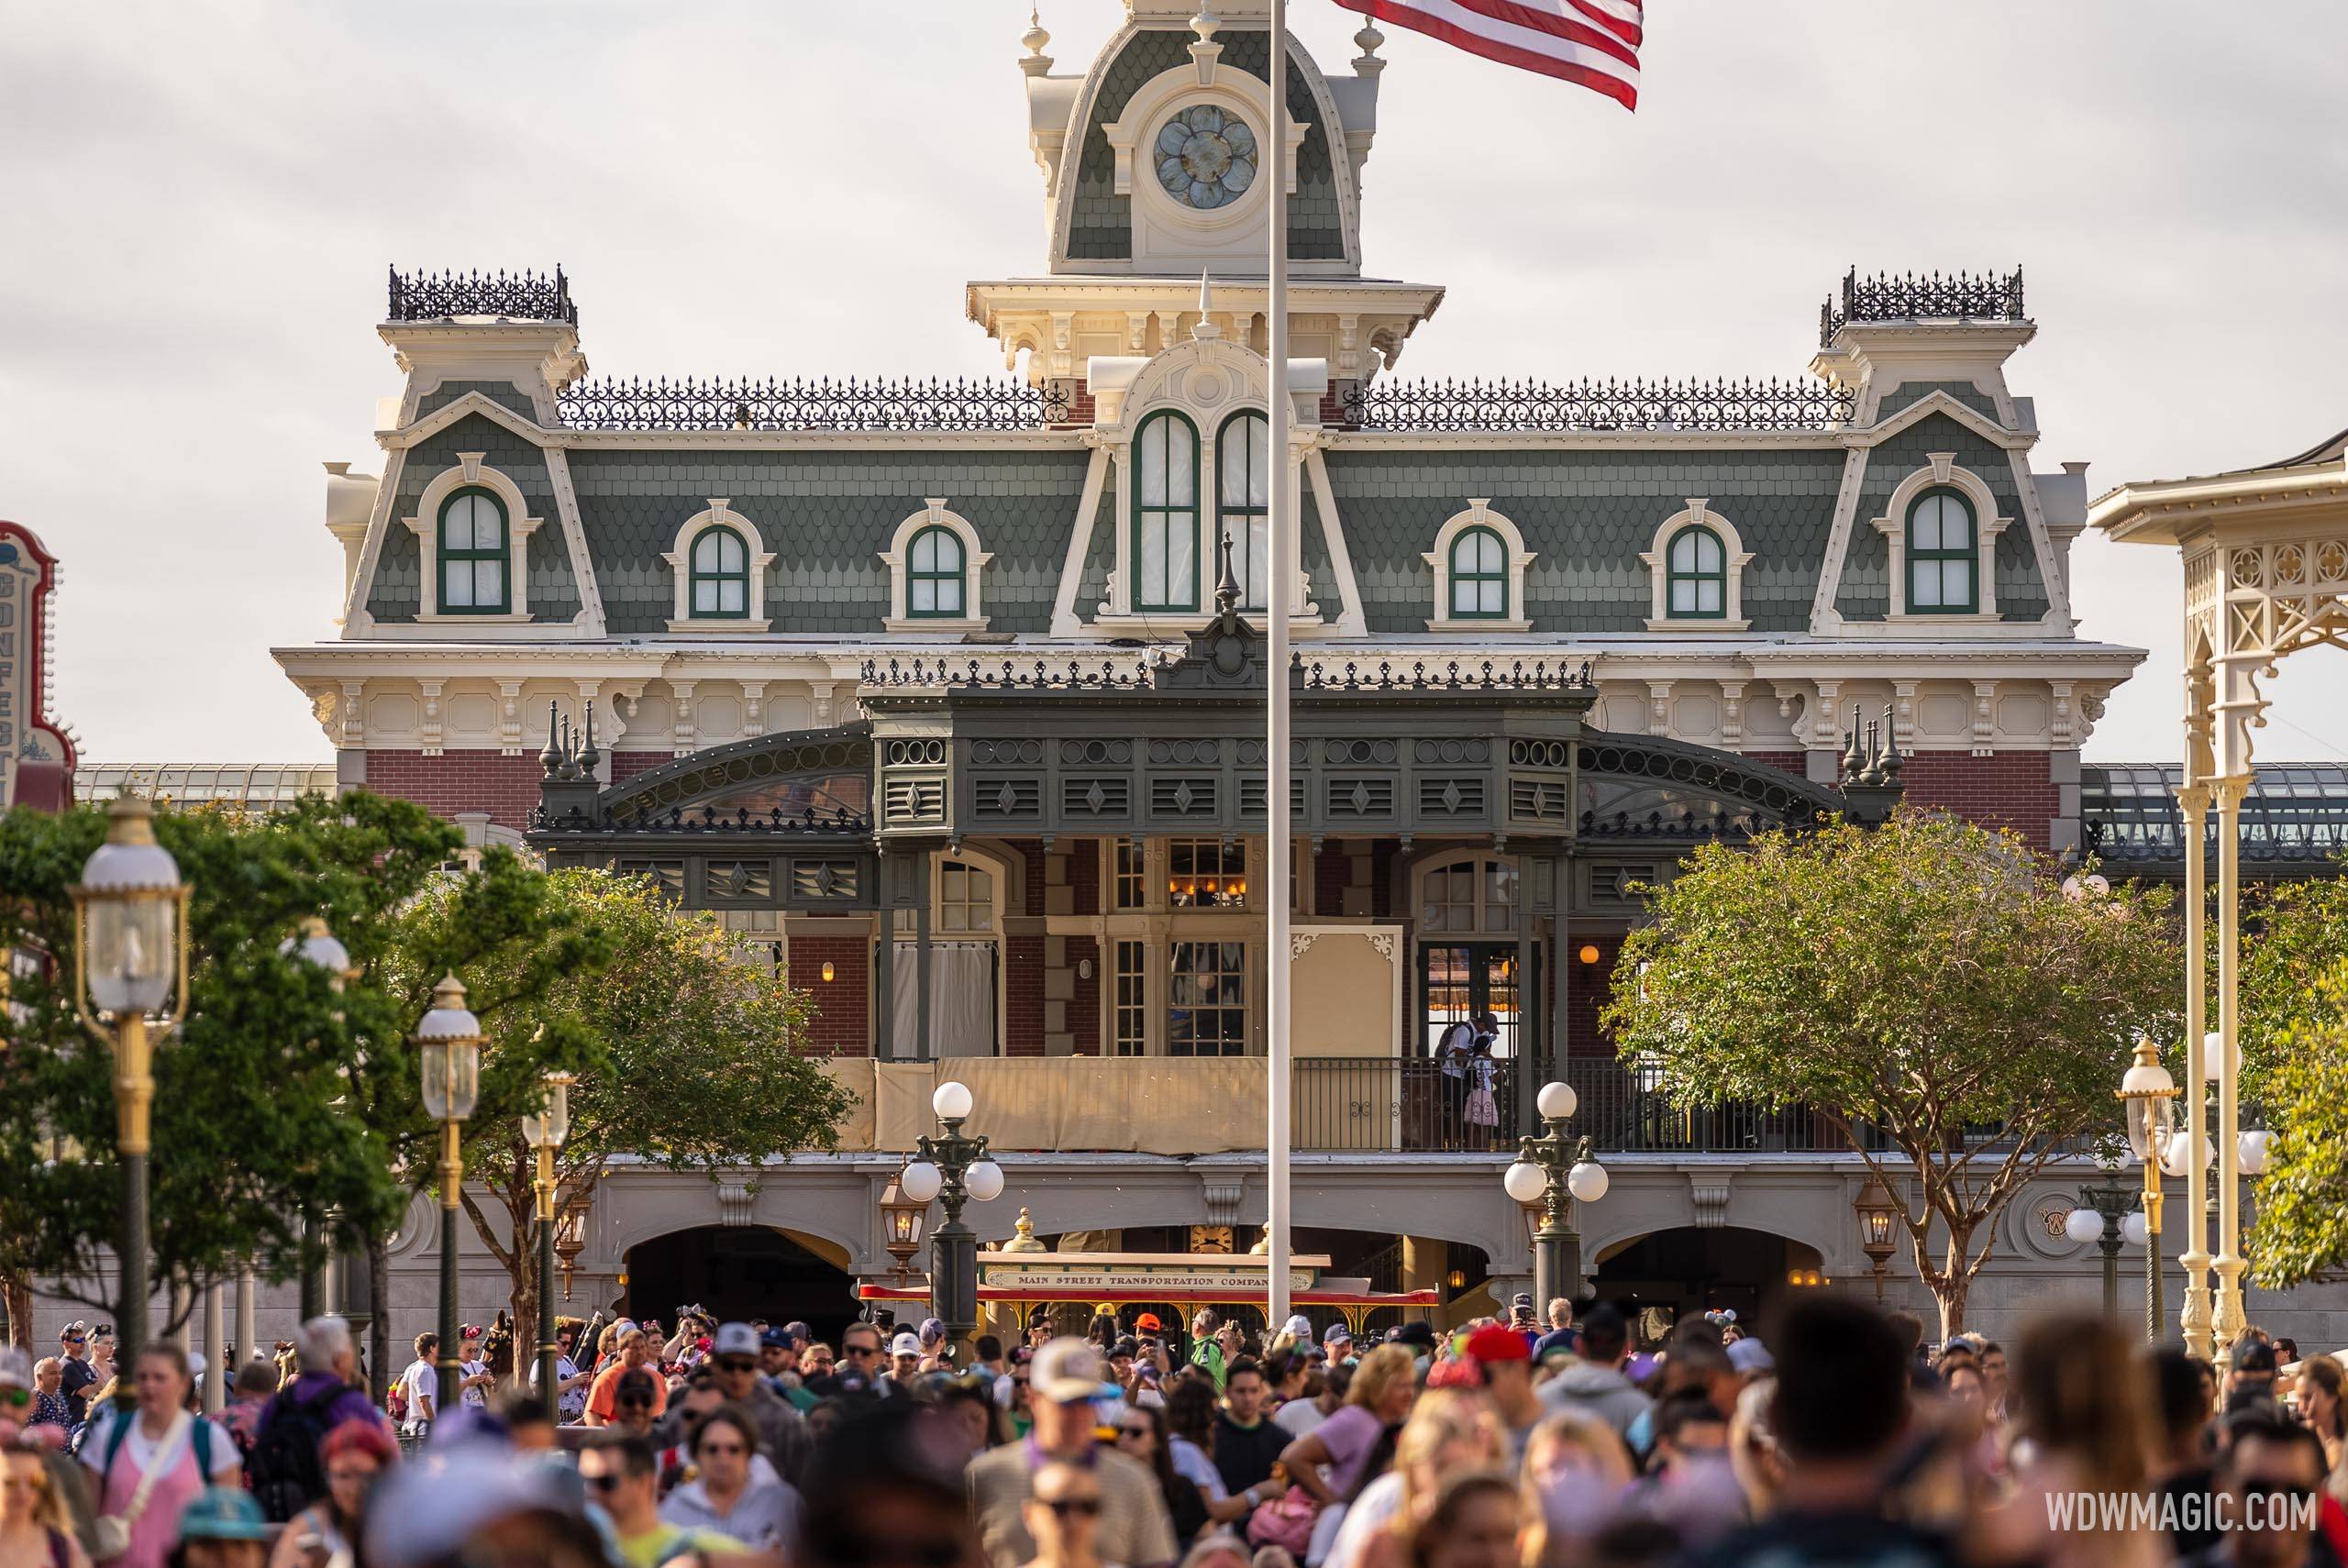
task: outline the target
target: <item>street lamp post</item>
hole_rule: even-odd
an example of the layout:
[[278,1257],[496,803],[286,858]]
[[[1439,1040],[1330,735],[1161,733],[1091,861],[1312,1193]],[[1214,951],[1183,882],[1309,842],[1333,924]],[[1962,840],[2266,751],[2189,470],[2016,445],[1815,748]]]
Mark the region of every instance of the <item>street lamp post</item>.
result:
[[1503,1173],[1503,1187],[1509,1197],[1523,1205],[1541,1204],[1539,1224],[1534,1233],[1535,1297],[1540,1302],[1578,1294],[1579,1273],[1578,1238],[1572,1225],[1571,1200],[1594,1202],[1603,1198],[1611,1178],[1594,1156],[1588,1135],[1569,1142],[1564,1126],[1578,1108],[1578,1096],[1569,1085],[1553,1081],[1540,1088],[1534,1103],[1546,1131],[1521,1137],[1519,1156]]
[[538,1387],[549,1409],[559,1411],[560,1402],[558,1371],[559,1353],[552,1296],[558,1220],[554,1158],[568,1135],[570,1118],[569,1093],[576,1079],[573,1074],[557,1071],[546,1074],[540,1112],[521,1118],[524,1139],[537,1153],[537,1165],[534,1182],[538,1253]]
[[[151,1149],[152,1050],[185,1015],[189,968],[188,885],[181,881],[174,858],[153,838],[150,803],[142,797],[124,796],[112,804],[107,839],[91,855],[72,894],[76,908],[75,1006],[83,1025],[113,1052],[123,1199],[119,1249],[118,1344],[134,1358],[146,1343],[150,1286],[149,1267],[149,1162]],[[136,1399],[127,1378],[119,1386],[119,1404],[127,1416]]]
[[933,1198],[942,1198],[947,1220],[933,1232],[932,1312],[944,1322],[958,1358],[977,1325],[977,1236],[961,1217],[968,1200],[988,1201],[1000,1195],[1004,1184],[1002,1169],[990,1157],[987,1138],[964,1134],[962,1129],[973,1108],[971,1091],[958,1082],[947,1081],[936,1088],[931,1103],[944,1132],[918,1139],[918,1158],[906,1165],[898,1181],[905,1198],[924,1206]]
[[2168,1142],[2175,1101],[2179,1091],[2170,1073],[2159,1064],[2157,1045],[2148,1037],[2138,1037],[2134,1059],[2115,1096],[2125,1105],[2129,1144],[2143,1168],[2142,1209],[2145,1232],[2146,1264],[2146,1331],[2148,1342],[2158,1344],[2164,1332],[2162,1289],[2163,1154]]
[[906,1288],[911,1283],[913,1260],[918,1255],[926,1223],[928,1202],[914,1200],[905,1195],[903,1168],[885,1187],[880,1201],[885,1233],[883,1247],[892,1260],[893,1282],[897,1288]]
[[1869,1261],[1877,1307],[1884,1304],[1888,1265],[1896,1247],[1895,1224],[1899,1213],[1899,1204],[1878,1176],[1872,1175],[1853,1205],[1860,1223],[1862,1250]]
[[2065,1220],[2065,1233],[2075,1242],[2099,1244],[2102,1253],[2104,1312],[2107,1321],[2118,1321],[2118,1257],[2127,1234],[2122,1226],[2135,1211],[2137,1193],[2117,1184],[2080,1188],[2081,1206],[2074,1209]]
[[[338,994],[357,973],[345,945],[335,937],[323,919],[313,915],[302,921],[298,934],[280,944],[279,955],[299,960],[326,973],[330,988]],[[305,1322],[326,1312],[326,1260],[321,1254],[326,1217],[305,1203],[301,1218],[303,1244],[299,1291],[300,1319]]]
[[436,1413],[455,1408],[461,1366],[459,1357],[459,1213],[462,1180],[461,1127],[476,1105],[482,1038],[479,1021],[465,1006],[466,988],[451,974],[435,987],[434,1006],[420,1022],[415,1039],[419,1055],[423,1104],[428,1117],[441,1126],[443,1138],[438,1173],[441,1202],[438,1349]]

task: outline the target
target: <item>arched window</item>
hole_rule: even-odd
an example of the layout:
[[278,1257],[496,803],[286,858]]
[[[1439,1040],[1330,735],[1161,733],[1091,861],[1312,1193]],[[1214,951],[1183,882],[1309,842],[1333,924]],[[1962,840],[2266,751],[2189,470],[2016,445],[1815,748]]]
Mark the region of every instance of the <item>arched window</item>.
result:
[[1195,611],[1200,604],[1198,549],[1199,522],[1197,432],[1187,416],[1163,409],[1142,421],[1134,441],[1133,607],[1135,611]]
[[1709,527],[1690,525],[1673,536],[1667,551],[1667,604],[1670,617],[1722,618],[1726,615],[1726,554],[1720,536]]
[[485,489],[469,487],[453,492],[441,508],[438,523],[438,607],[444,614],[506,614],[511,608],[508,522],[504,503]]
[[1504,541],[1493,528],[1479,525],[1464,529],[1454,538],[1449,552],[1450,614],[1453,619],[1505,619],[1508,613],[1508,551]]
[[966,614],[965,551],[961,538],[944,525],[925,526],[913,537],[907,554],[907,618],[961,618]]
[[1978,608],[1977,574],[1979,557],[1975,513],[1969,500],[1954,489],[1937,488],[1924,491],[1910,507],[1906,524],[1907,608],[1911,614],[1975,613]]
[[749,613],[748,551],[740,533],[723,525],[705,529],[694,538],[691,554],[691,606],[695,617],[748,618]]
[[1259,611],[1267,606],[1267,590],[1271,579],[1268,552],[1268,489],[1269,485],[1268,420],[1261,414],[1243,410],[1228,418],[1218,431],[1218,537],[1230,537],[1242,608]]

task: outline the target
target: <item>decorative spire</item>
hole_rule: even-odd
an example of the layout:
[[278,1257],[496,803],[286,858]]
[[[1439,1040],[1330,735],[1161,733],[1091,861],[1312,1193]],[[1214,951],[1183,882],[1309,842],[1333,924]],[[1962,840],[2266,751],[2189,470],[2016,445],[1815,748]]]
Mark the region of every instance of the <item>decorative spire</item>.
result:
[[1213,85],[1223,47],[1213,39],[1221,23],[1212,11],[1212,0],[1201,0],[1200,9],[1188,24],[1198,39],[1188,48],[1199,83],[1202,87]]
[[1191,330],[1194,340],[1220,338],[1222,330],[1212,318],[1213,304],[1211,278],[1207,271],[1202,269],[1198,299],[1198,321]]
[[593,779],[602,756],[595,745],[593,728],[593,707],[591,701],[585,708],[583,746],[579,758],[581,777],[586,779]]
[[1897,787],[1900,772],[1906,762],[1897,745],[1893,707],[1887,702],[1883,720],[1885,743],[1876,760],[1876,768],[1883,784]]
[[1054,62],[1053,59],[1044,52],[1052,36],[1042,27],[1038,9],[1031,5],[1031,23],[1021,40],[1028,52],[1020,61],[1022,70],[1032,77],[1039,77],[1047,73]]
[[1376,51],[1385,40],[1385,37],[1376,27],[1370,14],[1365,13],[1363,27],[1354,35],[1353,40],[1363,52],[1352,61],[1357,76],[1374,76],[1385,68],[1387,61],[1376,55]]
[[539,755],[543,776],[548,778],[556,778],[562,757],[558,745],[558,703],[553,700],[549,700],[548,731],[547,744]]
[[1240,594],[1234,566],[1234,541],[1232,532],[1226,528],[1221,532],[1218,546],[1219,568],[1214,597],[1218,613],[1227,629],[1235,619]]
[[1202,44],[1211,44],[1221,24],[1213,12],[1211,0],[1202,0],[1199,10],[1191,19],[1189,25]]
[[1866,764],[1866,759],[1861,746],[1859,708],[1855,703],[1846,748],[1842,758],[1842,778],[1845,784],[1858,782]]

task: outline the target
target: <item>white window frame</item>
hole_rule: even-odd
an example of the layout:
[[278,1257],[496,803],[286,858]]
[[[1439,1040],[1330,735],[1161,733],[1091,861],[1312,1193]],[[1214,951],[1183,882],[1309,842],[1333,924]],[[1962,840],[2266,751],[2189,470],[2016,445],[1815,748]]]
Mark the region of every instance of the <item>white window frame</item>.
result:
[[[766,574],[775,554],[765,547],[761,534],[748,517],[732,509],[727,498],[709,498],[706,508],[686,520],[674,537],[671,548],[661,557],[671,571],[674,591],[673,613],[667,628],[671,633],[756,634],[770,631],[771,624],[765,609]],[[748,558],[748,616],[694,615],[691,601],[691,550],[701,534],[715,526],[729,527],[743,536]]]
[[[1888,543],[1890,578],[1886,621],[1912,626],[1994,625],[2003,621],[1996,602],[1994,567],[1997,538],[2014,523],[2014,518],[1999,514],[1997,497],[1981,477],[1956,464],[1954,453],[1929,453],[1926,466],[1904,478],[1887,501],[1886,514],[1872,519],[1872,525]],[[1909,512],[1925,491],[1942,488],[1955,490],[1973,506],[1975,518],[1977,610],[1966,614],[1912,611],[1908,603],[1907,541]]]
[[[1511,941],[1518,935],[1527,890],[1523,865],[1519,857],[1487,848],[1470,848],[1441,856],[1412,868],[1410,913],[1421,941],[1439,945],[1472,942]],[[1467,930],[1432,927],[1423,917],[1428,900],[1426,885],[1434,873],[1453,870],[1464,865],[1474,867],[1476,927]],[[1504,867],[1512,873],[1516,900],[1512,908],[1520,918],[1501,926],[1490,923],[1488,918],[1490,901],[1483,867],[1488,863]]]
[[[1469,498],[1467,509],[1447,519],[1438,531],[1432,548],[1423,557],[1433,569],[1434,583],[1433,613],[1426,624],[1431,631],[1475,634],[1529,632],[1532,628],[1525,606],[1525,569],[1537,555],[1525,547],[1523,533],[1512,520],[1490,507],[1490,498]],[[1452,613],[1451,573],[1452,546],[1459,535],[1471,527],[1486,527],[1499,536],[1505,546],[1509,614],[1500,617],[1455,617]]]
[[[1653,598],[1646,630],[1680,633],[1697,631],[1743,633],[1752,624],[1742,610],[1742,581],[1745,567],[1755,558],[1744,547],[1740,533],[1727,517],[1710,509],[1706,498],[1688,498],[1685,508],[1666,519],[1658,527],[1649,549],[1639,558],[1650,570]],[[1706,527],[1721,538],[1724,558],[1724,615],[1672,615],[1668,602],[1668,552],[1671,542],[1683,529],[1692,526]]]
[[[947,633],[958,635],[989,629],[982,596],[985,570],[993,555],[981,549],[978,531],[965,517],[949,509],[947,498],[926,498],[923,509],[909,515],[896,527],[890,548],[878,557],[891,575],[891,611],[883,628],[892,634]],[[965,613],[960,617],[911,616],[908,612],[908,562],[911,542],[919,532],[932,526],[942,526],[959,538],[964,550]]]
[[[515,480],[485,463],[485,452],[458,453],[458,465],[433,477],[417,498],[415,510],[401,520],[418,540],[422,570],[416,619],[418,623],[481,626],[526,624],[534,619],[527,606],[527,541],[545,520],[528,513],[528,502]],[[486,489],[505,507],[507,526],[508,612],[490,614],[444,612],[439,603],[438,536],[441,508],[454,492],[468,488]]]

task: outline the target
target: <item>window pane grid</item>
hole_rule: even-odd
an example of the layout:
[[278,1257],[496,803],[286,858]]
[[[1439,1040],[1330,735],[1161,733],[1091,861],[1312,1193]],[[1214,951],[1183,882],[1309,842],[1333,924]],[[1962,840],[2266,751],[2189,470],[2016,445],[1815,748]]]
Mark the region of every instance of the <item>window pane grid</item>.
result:
[[1219,431],[1217,466],[1221,476],[1218,504],[1218,538],[1227,535],[1233,542],[1234,568],[1244,609],[1261,610],[1267,605],[1266,588],[1270,580],[1268,557],[1268,421],[1261,414],[1242,412],[1226,421]]
[[1240,942],[1175,942],[1170,948],[1168,1052],[1170,1055],[1244,1055],[1246,1043],[1246,949]]
[[1146,1054],[1146,947],[1144,942],[1121,940],[1115,943],[1113,1004],[1113,1054],[1129,1057]]
[[1114,845],[1113,885],[1114,907],[1120,910],[1136,910],[1144,908],[1146,903],[1144,852],[1140,845],[1128,839],[1119,839]]
[[714,526],[704,530],[694,538],[690,557],[690,612],[694,617],[748,618],[749,606],[747,544],[739,534],[731,527]]
[[960,618],[967,613],[966,575],[967,553],[961,536],[943,525],[934,525],[924,528],[914,536],[908,554],[907,586],[907,614],[913,618]]
[[1466,529],[1454,539],[1449,553],[1451,614],[1454,618],[1504,618],[1507,613],[1507,575],[1505,545],[1495,530],[1479,525]]
[[1198,566],[1197,436],[1186,419],[1168,410],[1146,418],[1135,438],[1134,546],[1135,579],[1133,604],[1136,610],[1195,610],[1199,602]]
[[459,491],[442,507],[439,523],[438,567],[440,612],[459,613],[505,613],[509,610],[506,514],[503,503],[483,490]]
[[1241,908],[1246,904],[1245,850],[1239,844],[1226,845],[1218,839],[1175,839],[1168,844],[1168,904],[1174,908]]
[[1937,490],[1927,491],[1911,505],[1907,521],[1907,582],[1909,612],[1922,613],[1970,613],[1977,611],[1977,543],[1973,508],[1966,499],[1954,491]]
[[1725,553],[1722,541],[1711,528],[1692,525],[1674,535],[1667,549],[1667,609],[1670,617],[1726,618]]

